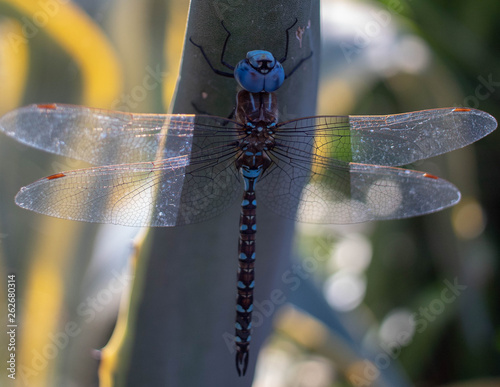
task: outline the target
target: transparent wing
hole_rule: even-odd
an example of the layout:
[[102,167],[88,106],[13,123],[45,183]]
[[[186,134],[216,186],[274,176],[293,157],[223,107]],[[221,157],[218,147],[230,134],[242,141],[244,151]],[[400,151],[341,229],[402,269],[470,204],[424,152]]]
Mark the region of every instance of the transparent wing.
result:
[[40,213],[60,218],[92,222],[118,224],[128,226],[172,226],[192,223],[204,220],[219,214],[231,203],[240,187],[237,174],[231,157],[218,160],[207,158],[194,161],[185,156],[157,162],[140,163],[98,167],[59,173],[39,180],[21,189],[16,198],[16,203],[21,207]]
[[496,120],[489,114],[475,109],[457,108],[441,108],[394,115],[376,116],[331,116],[303,118],[280,124],[276,132],[276,140],[286,148],[292,147],[303,154],[314,152],[315,154],[347,162],[392,166],[403,165],[451,151],[465,146],[491,133],[497,126]]
[[235,135],[241,126],[234,121],[218,117],[190,115],[170,115],[136,114],[90,108],[81,106],[57,104],[39,105],[23,107],[10,112],[0,118],[0,129],[18,141],[38,149],[88,162],[95,165],[111,165],[125,163],[145,162],[182,156],[190,154],[194,133],[216,139],[220,136]]
[[[23,189],[15,199],[20,206],[42,213],[64,218],[138,226],[168,226],[197,222],[214,216],[225,209],[240,188],[239,176],[233,164],[238,152],[238,136],[242,136],[241,124],[219,117],[176,115],[138,115],[63,105],[35,105],[14,111],[1,118],[0,125],[5,132],[20,141],[44,150],[100,164],[108,164],[135,161],[152,161],[60,173],[38,181]],[[378,219],[402,218],[433,212],[456,203],[460,196],[458,190],[448,182],[425,173],[364,164],[400,165],[440,154],[466,145],[484,136],[496,128],[496,120],[486,113],[471,109],[449,108],[386,116],[350,117],[346,116],[304,118],[281,124],[276,132],[276,147],[269,153],[275,162],[258,184],[258,194],[270,209],[282,215],[304,221],[326,223],[347,223]]]
[[367,221],[405,218],[434,212],[457,203],[460,198],[460,193],[455,186],[444,180],[422,172],[407,170],[398,168],[343,162],[317,156],[311,161],[298,158],[291,158],[273,151],[273,158],[280,159],[260,182],[257,188],[258,200],[275,213],[304,222],[342,224],[362,222]]

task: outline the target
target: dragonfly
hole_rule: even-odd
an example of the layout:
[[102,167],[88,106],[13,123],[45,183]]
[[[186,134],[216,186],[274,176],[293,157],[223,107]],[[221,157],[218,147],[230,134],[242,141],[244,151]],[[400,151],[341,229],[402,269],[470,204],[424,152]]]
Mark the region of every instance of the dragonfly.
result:
[[266,210],[302,222],[341,224],[390,219],[400,219],[431,213],[457,204],[461,193],[452,183],[431,174],[397,167],[442,154],[468,145],[491,133],[498,124],[490,114],[471,108],[442,108],[391,115],[367,116],[316,116],[279,122],[276,91],[309,57],[304,58],[286,75],[283,65],[287,56],[289,27],[286,31],[286,55],[279,61],[268,51],[260,50],[249,51],[244,59],[234,67],[223,60],[230,32],[224,27],[227,33],[220,62],[233,72],[220,71],[211,62],[201,46],[191,41],[198,48],[213,71],[222,76],[233,77],[242,89],[238,92],[234,119],[201,114],[139,114],[52,103],[30,105],[10,112],[0,118],[0,130],[23,144],[52,153],[88,162],[95,167],[56,173],[21,188],[15,199],[17,206],[42,214],[72,220],[133,226],[170,227],[205,221],[222,213],[236,198],[243,187],[240,215],[235,333],[236,368],[239,375],[245,375],[248,366],[255,278],[257,193]]

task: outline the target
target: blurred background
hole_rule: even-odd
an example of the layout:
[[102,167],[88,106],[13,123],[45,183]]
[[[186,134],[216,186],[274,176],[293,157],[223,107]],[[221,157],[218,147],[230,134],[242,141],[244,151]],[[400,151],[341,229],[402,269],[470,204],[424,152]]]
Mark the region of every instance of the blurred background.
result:
[[[275,331],[260,355],[254,386],[455,386],[500,386],[499,245],[499,133],[494,133],[470,147],[410,166],[450,180],[462,191],[462,201],[450,210],[412,219],[345,226],[298,225],[293,267],[283,274],[291,295],[275,317]],[[133,248],[131,241],[138,230],[106,225],[96,238],[99,226],[54,219],[20,210],[12,200],[19,188],[41,177],[82,166],[78,162],[29,149],[1,135],[0,148],[0,276],[17,273],[17,318],[21,325],[17,339],[18,369],[17,386],[96,386],[98,361],[90,351],[106,344],[113,329],[122,292],[131,284],[127,260]],[[322,49],[318,114],[385,114],[448,106],[476,107],[500,118],[500,2],[390,0],[386,1],[322,0]],[[37,102],[63,102],[128,111],[160,113],[167,111],[176,85],[189,1],[185,0],[100,0],[0,0],[0,115],[21,105]],[[235,8],[237,1],[213,1],[220,10]],[[7,348],[7,336],[1,335],[0,348]],[[0,307],[6,311],[5,296],[1,296]]]

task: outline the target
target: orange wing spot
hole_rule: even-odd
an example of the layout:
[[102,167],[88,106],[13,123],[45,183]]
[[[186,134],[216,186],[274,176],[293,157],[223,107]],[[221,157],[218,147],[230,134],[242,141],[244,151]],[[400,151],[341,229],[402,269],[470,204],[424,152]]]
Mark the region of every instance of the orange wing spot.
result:
[[46,109],[55,110],[57,108],[56,104],[38,104],[37,107],[41,109]]
[[437,179],[435,180],[439,179],[437,176],[427,173],[424,173],[424,177],[430,178],[433,179]]
[[456,108],[452,111],[455,112],[470,112],[471,110],[472,109],[464,108]]
[[51,180],[57,179],[62,177],[67,176],[63,173],[58,173],[47,177],[46,179]]

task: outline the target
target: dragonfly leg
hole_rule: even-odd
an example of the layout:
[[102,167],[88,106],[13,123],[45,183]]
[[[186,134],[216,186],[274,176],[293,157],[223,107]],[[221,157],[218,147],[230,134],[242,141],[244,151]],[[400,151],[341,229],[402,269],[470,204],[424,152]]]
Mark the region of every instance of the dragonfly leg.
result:
[[[197,114],[214,116],[211,113],[201,109],[193,102],[191,102],[192,107],[193,107]],[[235,109],[234,106],[231,112],[227,117],[229,119],[233,119],[235,115]],[[226,126],[228,123],[229,122],[224,122],[223,126]]]
[[285,75],[285,79],[289,78],[304,62],[312,57],[313,53],[311,50],[311,53],[306,57],[302,59],[301,60],[289,73]]
[[230,31],[225,26],[223,21],[221,21],[221,24],[224,29],[227,33],[227,35],[221,54],[221,63],[225,66],[231,70],[233,70],[236,68],[224,61],[224,56],[226,49],[227,44],[229,39],[231,35]]
[[[284,61],[286,61],[288,55],[289,41],[289,30],[293,28],[297,23],[299,19],[295,19],[295,21],[291,26],[286,29],[286,43],[285,54],[283,58],[279,61],[282,65]],[[313,53],[311,50],[311,53],[306,57],[301,60],[289,73],[285,75],[285,79],[289,78],[305,61],[312,57]]]
[[[189,40],[193,45],[199,49],[205,60],[208,64],[214,73],[223,76],[230,78],[234,78],[234,74],[216,69],[212,64],[210,60],[206,54],[202,46],[196,43],[192,40],[192,37],[190,37]],[[227,39],[226,37],[226,41],[224,45],[223,53],[224,53],[228,37]],[[229,65],[228,67],[233,69],[235,68]],[[223,63],[224,65],[228,65],[224,62]]]
[[286,29],[286,42],[285,53],[284,57],[280,60],[278,61],[282,64],[285,60],[286,61],[288,55],[289,39],[289,30],[295,26],[297,24],[298,20],[297,17],[294,22],[290,27]]
[[194,102],[191,102],[191,105],[196,112],[197,114],[206,115],[213,115],[208,112],[199,108]]

